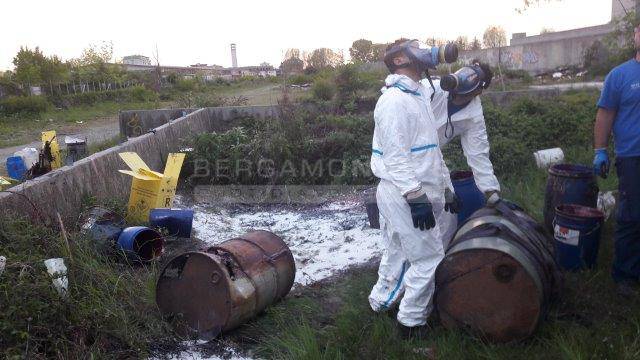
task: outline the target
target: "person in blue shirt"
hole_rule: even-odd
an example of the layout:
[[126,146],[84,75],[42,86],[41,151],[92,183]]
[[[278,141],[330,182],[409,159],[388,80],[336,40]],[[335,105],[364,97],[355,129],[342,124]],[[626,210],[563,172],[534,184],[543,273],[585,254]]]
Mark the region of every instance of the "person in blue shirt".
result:
[[635,30],[634,39],[636,54],[634,58],[616,67],[607,75],[598,105],[598,109],[594,129],[594,141],[595,155],[593,164],[596,175],[606,178],[611,163],[607,151],[609,138],[613,130],[615,150],[615,165],[619,180],[619,203],[616,215],[616,226],[614,238],[615,252],[612,274],[620,295],[629,296],[637,294],[638,284],[640,277],[640,25]]

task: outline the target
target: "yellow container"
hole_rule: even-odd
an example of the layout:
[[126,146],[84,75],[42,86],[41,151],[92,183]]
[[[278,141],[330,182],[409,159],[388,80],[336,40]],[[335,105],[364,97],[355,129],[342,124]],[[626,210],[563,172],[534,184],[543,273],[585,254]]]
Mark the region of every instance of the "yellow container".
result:
[[152,171],[136,153],[132,152],[119,153],[119,155],[131,170],[119,170],[119,172],[132,176],[132,182],[127,215],[127,221],[134,223],[142,223],[147,221],[151,209],[156,208],[171,208],[175,194],[180,172],[185,156],[183,153],[171,153],[168,157],[164,173]]

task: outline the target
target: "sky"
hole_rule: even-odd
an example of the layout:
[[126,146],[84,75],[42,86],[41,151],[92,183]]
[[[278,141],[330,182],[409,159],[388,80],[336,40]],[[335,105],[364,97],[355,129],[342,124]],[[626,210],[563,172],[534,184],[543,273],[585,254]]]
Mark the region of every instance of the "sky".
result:
[[522,0],[437,0],[367,1],[354,0],[292,1],[274,0],[270,2],[241,0],[228,1],[160,0],[113,0],[105,1],[81,0],[3,0],[0,6],[0,70],[13,69],[12,60],[20,46],[39,47],[47,55],[55,54],[66,60],[80,55],[84,47],[104,41],[113,41],[115,59],[135,53],[151,57],[157,45],[160,64],[185,66],[197,63],[217,64],[227,67],[231,65],[230,44],[236,42],[239,66],[257,65],[265,61],[278,67],[287,48],[299,48],[303,50],[325,47],[344,51],[346,56],[352,41],[363,38],[378,42],[390,42],[400,37],[423,39],[435,37],[454,40],[459,35],[481,38],[483,32],[489,25],[500,25],[506,30],[508,39],[515,32],[526,32],[530,35],[538,34],[542,28],[551,28],[557,31],[602,24],[610,21],[612,0],[553,0],[518,14],[515,9],[522,5]]

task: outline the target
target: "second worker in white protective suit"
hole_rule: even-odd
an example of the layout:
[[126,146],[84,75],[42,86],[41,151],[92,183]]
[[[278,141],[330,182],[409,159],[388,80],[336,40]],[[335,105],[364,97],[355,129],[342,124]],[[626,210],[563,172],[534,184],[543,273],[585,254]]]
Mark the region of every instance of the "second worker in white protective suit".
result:
[[374,112],[375,126],[372,147],[371,167],[374,175],[380,179],[376,196],[380,213],[382,236],[385,248],[378,271],[379,277],[369,296],[370,305],[375,312],[387,311],[401,298],[397,318],[403,336],[421,336],[424,332],[427,318],[432,308],[432,299],[435,287],[435,270],[444,256],[443,244],[439,225],[436,220],[445,209],[445,191],[450,185],[439,146],[437,128],[430,104],[429,91],[418,82],[425,67],[420,62],[420,49],[417,41],[398,40],[387,48],[385,62],[392,74],[386,78],[383,93],[378,101]]
[[[455,90],[445,91],[441,86],[441,80],[433,80],[433,98],[431,104],[437,122],[439,142],[442,147],[458,136],[468,165],[472,170],[475,182],[480,191],[484,193],[489,205],[499,200],[500,185],[494,171],[490,158],[490,149],[480,95],[490,84],[492,77],[492,72],[488,66],[473,59],[470,66],[465,67],[456,72]],[[439,219],[445,251],[457,228],[457,215],[445,212],[443,212]],[[425,79],[421,81],[425,86],[429,86],[429,82]],[[449,170],[445,169],[448,176]]]

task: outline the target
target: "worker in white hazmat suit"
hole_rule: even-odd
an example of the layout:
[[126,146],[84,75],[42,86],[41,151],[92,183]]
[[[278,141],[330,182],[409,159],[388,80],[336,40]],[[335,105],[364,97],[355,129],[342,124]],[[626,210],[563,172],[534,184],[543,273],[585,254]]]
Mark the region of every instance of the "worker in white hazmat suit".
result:
[[373,311],[380,312],[389,309],[401,298],[397,319],[403,336],[423,335],[428,315],[432,308],[435,271],[444,254],[440,228],[436,220],[446,207],[452,212],[452,201],[447,202],[445,191],[450,187],[449,175],[445,173],[443,158],[439,146],[437,128],[430,104],[429,91],[418,82],[426,66],[420,62],[419,51],[431,51],[419,49],[417,41],[397,41],[386,49],[385,62],[392,73],[385,79],[385,86],[374,111],[375,126],[372,147],[371,167],[374,175],[380,179],[376,196],[380,213],[382,237],[385,248],[378,271],[379,277],[368,298]]
[[[484,89],[488,88],[491,82],[492,74],[490,67],[473,59],[470,66],[464,67],[455,73],[433,81],[432,92],[433,96],[431,104],[436,120],[438,131],[439,143],[443,146],[459,136],[464,154],[468,164],[472,171],[476,185],[484,193],[489,205],[496,203],[500,198],[500,186],[492,166],[489,155],[490,147],[488,139],[480,95]],[[458,226],[456,215],[444,211],[439,220],[445,251]],[[421,81],[426,87],[427,79]],[[443,86],[450,91],[443,90]]]

